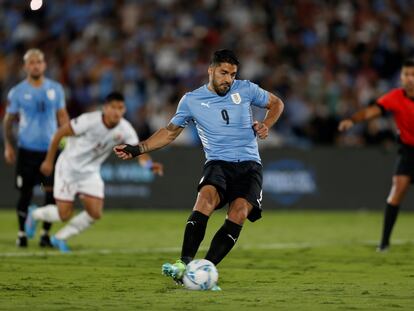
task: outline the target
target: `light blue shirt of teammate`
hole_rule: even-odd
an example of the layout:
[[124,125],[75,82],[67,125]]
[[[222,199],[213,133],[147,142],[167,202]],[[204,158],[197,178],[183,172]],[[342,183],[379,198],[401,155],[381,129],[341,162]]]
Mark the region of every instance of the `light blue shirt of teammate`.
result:
[[216,160],[221,160],[231,162],[250,161],[261,162],[258,150],[257,138],[253,129],[253,118],[251,105],[265,108],[268,102],[269,96],[268,92],[251,82],[246,80],[235,80],[227,94],[224,96],[220,96],[208,89],[206,85],[184,95],[180,101],[175,114],[171,121],[174,125],[185,127],[191,120],[195,123],[205,154],[207,161]]
[[63,89],[59,83],[49,79],[44,79],[42,86],[38,87],[34,87],[26,80],[21,82],[11,89],[8,95],[9,105],[7,109],[7,113],[14,114],[19,114],[18,146],[27,150],[44,152],[47,151],[53,135],[58,128],[56,112],[65,107],[65,101]]

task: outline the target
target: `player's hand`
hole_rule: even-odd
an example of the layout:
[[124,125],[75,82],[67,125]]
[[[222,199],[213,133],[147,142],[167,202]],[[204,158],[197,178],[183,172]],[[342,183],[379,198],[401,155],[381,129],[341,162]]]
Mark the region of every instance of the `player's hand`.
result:
[[47,161],[49,160],[44,160],[41,165],[40,168],[40,172],[45,176],[50,176],[52,174],[53,170],[53,162]]
[[132,154],[129,154],[131,153],[125,151],[124,148],[128,147],[127,146],[126,144],[121,144],[123,145],[118,145],[113,148],[113,150],[118,157],[124,160],[128,160],[133,158]]
[[11,165],[15,163],[16,159],[16,153],[14,147],[11,146],[6,144],[4,154],[5,160],[7,164]]
[[341,121],[338,126],[338,130],[342,132],[345,131],[346,131],[353,127],[354,123],[351,119],[345,119]]
[[267,138],[269,131],[268,127],[263,123],[262,122],[254,121],[253,126],[253,128],[257,134],[260,139],[264,139]]
[[154,174],[159,176],[163,176],[164,173],[163,168],[163,164],[158,162],[153,162],[151,169],[153,173]]

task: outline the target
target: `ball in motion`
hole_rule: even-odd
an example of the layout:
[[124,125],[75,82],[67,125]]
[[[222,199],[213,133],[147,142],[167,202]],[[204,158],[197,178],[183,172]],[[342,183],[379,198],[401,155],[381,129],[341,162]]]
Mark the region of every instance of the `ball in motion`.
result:
[[218,271],[213,263],[205,259],[200,259],[198,260],[193,260],[186,266],[186,270],[183,279],[184,286],[188,289],[193,290],[209,290],[215,286],[217,282],[218,278]]

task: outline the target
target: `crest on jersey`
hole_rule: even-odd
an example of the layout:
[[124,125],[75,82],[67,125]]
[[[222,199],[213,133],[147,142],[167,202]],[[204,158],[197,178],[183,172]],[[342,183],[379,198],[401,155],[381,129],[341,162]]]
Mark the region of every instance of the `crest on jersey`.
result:
[[232,95],[231,93],[231,98],[234,104],[240,104],[241,102],[241,97],[239,93],[233,93]]
[[123,135],[120,133],[116,133],[113,138],[116,143],[121,143],[123,140]]
[[49,100],[53,101],[54,99],[55,101],[56,95],[56,91],[53,89],[48,89],[46,93]]

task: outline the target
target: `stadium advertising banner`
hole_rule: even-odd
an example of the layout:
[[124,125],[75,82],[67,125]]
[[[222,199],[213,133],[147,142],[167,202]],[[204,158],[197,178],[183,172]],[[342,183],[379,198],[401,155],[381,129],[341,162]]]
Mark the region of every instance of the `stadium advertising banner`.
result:
[[[263,209],[383,209],[389,191],[396,154],[395,150],[388,151],[380,148],[361,149],[316,148],[308,150],[278,149],[265,149],[261,151],[263,162]],[[164,163],[165,173],[163,177],[155,176],[148,170],[139,166],[135,160],[122,161],[112,157],[103,165],[101,173],[105,182],[106,208],[183,209],[192,209],[196,198],[196,187],[201,177],[204,155],[200,148],[180,147],[171,147],[152,154],[154,160]],[[0,208],[13,208],[17,199],[17,192],[14,188],[14,169],[2,162],[0,184],[2,191]],[[414,209],[414,194],[409,191],[407,199],[402,206],[404,210]],[[35,200],[39,205],[43,202],[40,187],[35,190]]]

